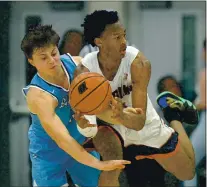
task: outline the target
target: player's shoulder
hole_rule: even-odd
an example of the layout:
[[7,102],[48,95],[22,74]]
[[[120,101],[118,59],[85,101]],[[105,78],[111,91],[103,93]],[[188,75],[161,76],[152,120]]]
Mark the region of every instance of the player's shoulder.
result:
[[37,112],[40,111],[41,111],[48,106],[56,107],[58,103],[56,99],[51,95],[47,92],[36,87],[31,87],[28,92],[27,95],[26,99],[28,107],[30,111],[31,112],[35,114],[39,113]]
[[98,51],[93,51],[95,52],[88,53],[82,60],[82,62],[90,62],[96,59],[97,59],[97,55]]
[[124,58],[123,57],[123,61],[127,61],[127,64],[131,65],[131,64],[137,56],[139,52],[140,51],[136,48],[132,46],[127,46],[126,50],[126,54]]
[[140,50],[133,46],[127,46],[126,51],[126,55],[137,55],[139,51]]
[[79,58],[83,59],[81,57],[74,57],[72,56],[68,53],[61,55],[60,58],[62,62],[68,64],[77,65],[79,62],[78,63],[79,59],[77,58]]
[[47,91],[45,91],[42,89],[38,87],[33,86],[29,88],[27,95],[27,100],[33,101],[40,100],[49,100],[53,98]]

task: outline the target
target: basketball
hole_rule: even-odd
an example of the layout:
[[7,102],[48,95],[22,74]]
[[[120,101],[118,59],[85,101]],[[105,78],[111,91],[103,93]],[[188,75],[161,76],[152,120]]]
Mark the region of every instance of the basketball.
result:
[[79,111],[84,114],[91,115],[96,115],[100,113],[108,107],[110,103],[112,96],[111,86],[110,85],[108,80],[103,76],[97,73],[90,72],[86,72],[79,75],[72,81],[69,94],[70,104],[73,110],[78,111]]

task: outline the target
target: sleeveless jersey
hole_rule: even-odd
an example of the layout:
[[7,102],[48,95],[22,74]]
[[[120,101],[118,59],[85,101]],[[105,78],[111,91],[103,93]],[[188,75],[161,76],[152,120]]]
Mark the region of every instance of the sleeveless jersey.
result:
[[[124,140],[126,146],[133,144],[142,145],[158,148],[162,146],[170,137],[174,130],[166,125],[164,123],[155,110],[148,96],[147,103],[146,120],[145,125],[142,130],[138,131],[126,128],[126,127],[118,125],[112,125],[121,135]],[[125,102],[128,107],[132,106],[132,101],[131,97],[132,89],[131,73],[130,68],[133,61],[136,57],[139,51],[139,50],[129,45],[126,50],[126,54],[124,58],[122,58],[120,65],[114,78],[110,83],[112,90],[112,95],[121,98],[123,102]],[[89,69],[90,72],[96,72],[102,75],[103,74],[99,66],[97,55],[98,51],[87,54],[82,61],[82,63],[85,67]]]
[[[86,138],[82,135],[81,135],[77,129],[76,121],[72,118],[73,112],[69,103],[69,91],[59,86],[50,83],[45,80],[37,73],[33,78],[31,82],[27,87],[23,88],[23,92],[26,97],[28,90],[29,92],[30,87],[34,87],[44,91],[48,93],[54,97],[58,101],[58,105],[55,110],[55,112],[61,120],[71,135],[78,143],[82,144]],[[49,162],[58,163],[62,163],[72,158],[66,153],[61,149],[58,146],[46,132],[42,126],[40,121],[37,115],[30,113],[31,117],[31,125],[29,129],[28,136],[30,141],[29,148],[30,155],[34,156]],[[65,54],[61,56],[62,66],[67,76],[69,83],[73,78],[73,73],[76,67],[75,62],[69,54]]]

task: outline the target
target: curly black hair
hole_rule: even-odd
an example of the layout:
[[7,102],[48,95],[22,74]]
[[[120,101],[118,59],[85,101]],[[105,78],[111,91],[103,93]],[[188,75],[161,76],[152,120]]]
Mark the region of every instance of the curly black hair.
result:
[[35,26],[32,26],[30,27],[28,32],[24,37],[21,43],[21,49],[24,53],[27,58],[32,58],[32,56],[34,49],[41,48],[52,44],[58,46],[58,45],[60,38],[58,34],[52,29],[52,25],[39,25]]
[[95,46],[94,40],[96,39],[94,38],[100,37],[106,26],[110,24],[113,24],[119,21],[118,12],[116,11],[98,10],[95,10],[92,14],[85,15],[87,16],[84,19],[84,23],[81,25],[84,29],[84,39],[87,44],[92,44],[90,45]]

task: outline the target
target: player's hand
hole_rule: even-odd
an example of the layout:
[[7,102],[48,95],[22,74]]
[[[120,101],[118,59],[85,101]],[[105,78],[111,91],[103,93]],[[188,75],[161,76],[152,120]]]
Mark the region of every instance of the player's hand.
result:
[[100,167],[99,165],[98,169],[104,171],[109,171],[119,169],[124,169],[126,164],[131,164],[131,162],[126,160],[110,160],[108,161],[100,161]]
[[120,98],[114,98],[113,97],[111,106],[112,110],[113,113],[112,118],[114,118],[119,121],[120,121],[120,123],[124,125],[125,124],[137,123],[137,121],[139,117],[138,115],[144,113],[142,109],[140,108],[134,108],[130,107],[124,108],[124,104]]
[[119,121],[121,122],[119,123],[123,123],[123,118],[124,108],[124,104],[121,99],[116,97],[114,99],[112,96],[111,110],[112,108],[112,115],[111,117]]
[[73,116],[76,121],[78,125],[81,129],[84,129],[88,127],[94,127],[98,125],[94,124],[90,124],[89,120],[86,119],[83,114],[82,114],[78,111],[77,110]]

